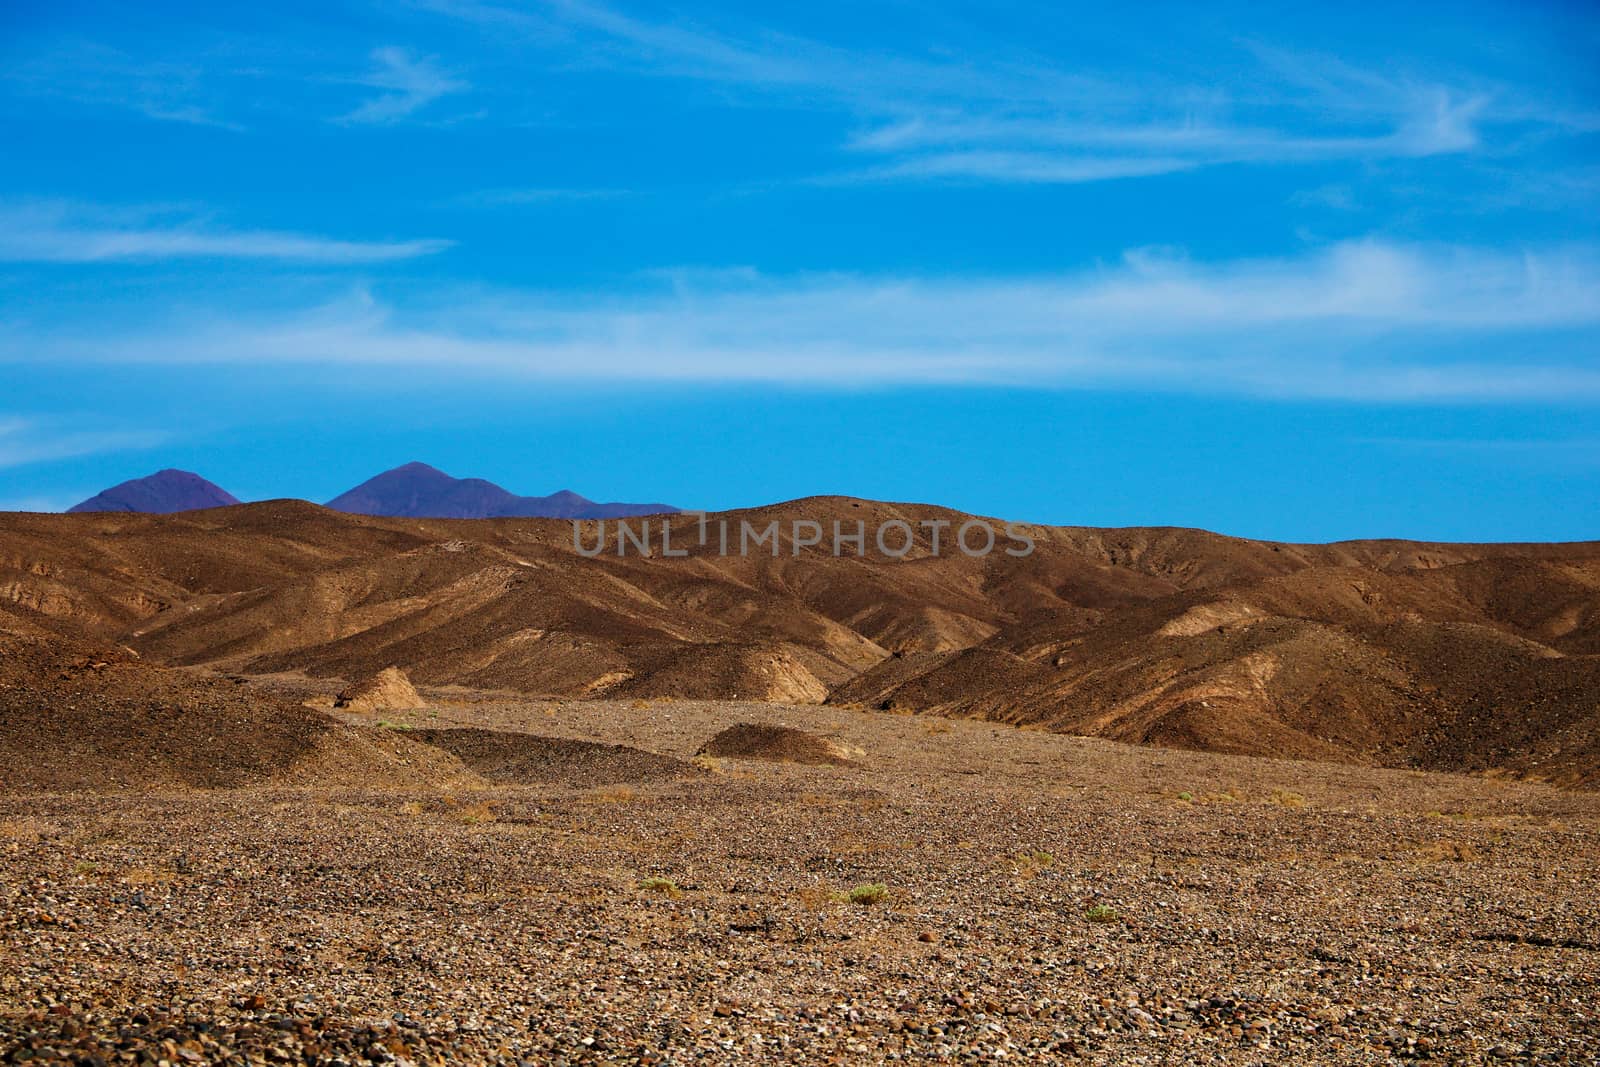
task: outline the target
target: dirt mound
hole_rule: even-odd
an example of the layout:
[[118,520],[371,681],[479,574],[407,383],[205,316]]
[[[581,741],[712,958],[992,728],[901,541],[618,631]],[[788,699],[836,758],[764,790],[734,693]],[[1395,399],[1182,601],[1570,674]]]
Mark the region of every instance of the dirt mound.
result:
[[64,644],[58,640],[0,634],[0,766],[6,767],[0,789],[8,792],[212,788],[264,785],[414,786],[470,778],[458,760],[390,732],[355,729],[322,714],[225,679],[141,663],[124,652]]
[[607,785],[695,776],[703,772],[682,760],[629,747],[522,733],[463,728],[407,731],[407,737],[451,754],[485,780],[510,783],[557,783],[581,786]]
[[417,692],[404,672],[394,667],[388,667],[366,680],[339,693],[335,699],[335,707],[355,712],[377,712],[415,710],[426,707],[426,703]]
[[853,765],[852,752],[828,739],[791,727],[746,723],[741,723],[723,730],[701,746],[696,754],[723,758],[750,759],[811,764]]

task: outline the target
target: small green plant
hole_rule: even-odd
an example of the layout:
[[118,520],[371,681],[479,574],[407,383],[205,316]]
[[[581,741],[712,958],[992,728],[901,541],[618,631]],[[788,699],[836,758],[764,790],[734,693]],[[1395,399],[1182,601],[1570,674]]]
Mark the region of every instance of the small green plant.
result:
[[1055,861],[1053,854],[1047,851],[1039,850],[1033,850],[1018,854],[1014,860],[1015,872],[1020,879],[1027,880],[1034,877],[1044,870],[1053,866]]
[[682,891],[672,879],[658,876],[652,876],[641,879],[638,884],[640,890],[669,897],[675,899],[682,895]]
[[381,728],[398,731],[410,731],[415,728],[408,724],[393,722],[389,720],[380,720],[377,725]]
[[1102,904],[1096,904],[1086,909],[1085,918],[1089,921],[1099,923],[1111,923],[1118,920],[1118,914],[1112,907]]
[[1179,792],[1177,799],[1184,802],[1193,802],[1193,794],[1188,791]]
[[881,902],[887,897],[888,891],[886,885],[880,883],[861,884],[848,891],[847,898],[850,903],[860,905],[873,905]]

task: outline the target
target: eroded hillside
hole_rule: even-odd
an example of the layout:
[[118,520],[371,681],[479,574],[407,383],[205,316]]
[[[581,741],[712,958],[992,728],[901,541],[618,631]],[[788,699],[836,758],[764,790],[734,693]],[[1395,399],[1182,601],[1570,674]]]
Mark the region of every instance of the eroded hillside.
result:
[[[742,512],[673,518],[670,555],[652,518],[648,556],[629,543],[619,555],[614,523],[602,554],[577,552],[570,522],[524,519],[469,521],[366,518],[288,500],[172,515],[0,515],[0,603],[9,630],[124,646],[150,663],[355,679],[398,664],[420,685],[453,685],[555,696],[662,697],[853,703],[875,708],[987,718],[1127,741],[1227,752],[1471,770],[1501,768],[1570,783],[1595,783],[1600,764],[1600,544],[1475,546],[1378,541],[1309,546],[1259,542],[1191,530],[1019,527],[1034,544],[1031,554],[963,554],[950,537],[970,517],[940,508],[818,497]],[[806,522],[869,530],[863,549],[794,543]],[[916,539],[906,559],[885,556],[869,531],[900,522]],[[777,522],[778,539],[739,554],[737,531]],[[725,522],[736,533],[726,555],[715,532]],[[589,522],[577,542],[592,549],[600,528]]]

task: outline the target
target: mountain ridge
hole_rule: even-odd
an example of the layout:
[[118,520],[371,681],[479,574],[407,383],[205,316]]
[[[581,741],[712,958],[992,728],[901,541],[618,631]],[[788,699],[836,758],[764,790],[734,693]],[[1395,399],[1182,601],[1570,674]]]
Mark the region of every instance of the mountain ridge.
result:
[[[520,496],[482,478],[456,478],[420,461],[412,461],[374,476],[333,498],[323,506],[341,512],[382,517],[466,519],[525,517],[572,519],[600,519],[676,513],[682,509],[662,503],[595,502],[567,488],[545,496]],[[230,492],[194,473],[170,468],[117,484],[69,508],[68,513],[115,512],[166,514],[242,504]]]
[[585,519],[628,517],[675,512],[681,509],[660,503],[637,504],[592,501],[566,488],[542,497],[518,496],[483,478],[455,478],[421,461],[412,461],[374,476],[327,502],[326,508],[349,513],[391,517],[476,519],[522,517]]
[[1565,784],[1600,784],[1600,542],[1482,545],[1373,540],[1310,545],[1265,542],[1176,528],[1026,527],[1038,549],[1026,558],[935,553],[921,522],[961,516],[947,509],[830,497],[712,515],[709,520],[860,519],[875,527],[898,519],[918,531],[914,559],[894,560],[872,545],[843,557],[783,534],[778,550],[724,556],[695,536],[696,514],[649,522],[651,549],[662,549],[661,521],[672,523],[674,552],[578,554],[568,522],[523,518],[470,521],[356,516],[293,500],[178,515],[104,515],[91,525],[60,515],[0,514],[0,627],[125,644],[153,663],[262,675],[357,679],[396,665],[422,686],[452,685],[560,698],[773,699],[999,721],[1150,745],[1362,764],[1541,776]]

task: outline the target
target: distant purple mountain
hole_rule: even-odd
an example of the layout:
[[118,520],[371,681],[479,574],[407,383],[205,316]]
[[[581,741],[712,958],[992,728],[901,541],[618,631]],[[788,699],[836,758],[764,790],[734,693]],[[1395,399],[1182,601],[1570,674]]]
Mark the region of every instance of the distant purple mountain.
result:
[[168,513],[227,506],[241,503],[234,496],[207,480],[193,473],[174,469],[165,469],[148,476],[123,482],[100,493],[68,509],[69,513],[100,512],[129,512]]
[[421,462],[412,462],[376,476],[328,502],[327,507],[349,513],[394,517],[469,518],[532,517],[583,519],[613,518],[677,512],[678,508],[664,504],[596,503],[566,489],[544,497],[520,497],[484,479],[457,479]]

